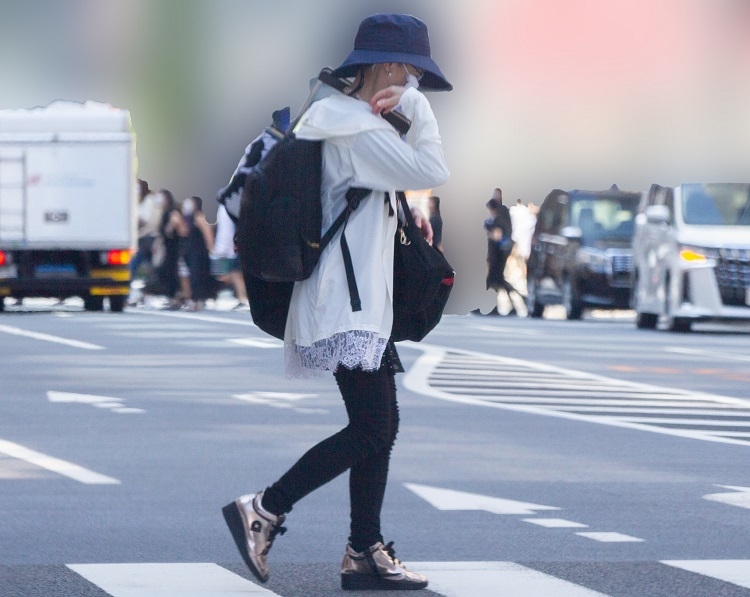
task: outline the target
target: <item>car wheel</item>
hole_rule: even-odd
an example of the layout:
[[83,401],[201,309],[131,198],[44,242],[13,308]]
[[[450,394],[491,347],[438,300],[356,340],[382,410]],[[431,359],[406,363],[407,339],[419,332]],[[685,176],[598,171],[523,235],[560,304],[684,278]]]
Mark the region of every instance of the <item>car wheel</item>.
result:
[[118,296],[109,296],[110,310],[113,312],[123,312],[126,300],[126,297],[118,295]]
[[569,277],[566,277],[563,284],[562,300],[568,320],[576,320],[581,319],[583,310],[576,286]]
[[531,278],[527,278],[527,291],[526,302],[529,316],[533,318],[538,318],[542,317],[545,306],[538,302],[537,297],[536,281]]
[[691,329],[691,320],[687,318],[677,317],[673,316],[670,297],[672,293],[671,286],[671,281],[668,276],[665,282],[665,312],[667,316],[667,330],[675,332],[689,332]]
[[639,291],[638,273],[636,272],[634,277],[634,281],[632,290],[633,304],[633,308],[636,312],[636,325],[638,329],[655,329],[658,322],[658,314],[641,312],[638,299]]
[[89,295],[84,297],[84,309],[87,311],[102,311],[104,307],[104,302],[102,296],[93,296]]

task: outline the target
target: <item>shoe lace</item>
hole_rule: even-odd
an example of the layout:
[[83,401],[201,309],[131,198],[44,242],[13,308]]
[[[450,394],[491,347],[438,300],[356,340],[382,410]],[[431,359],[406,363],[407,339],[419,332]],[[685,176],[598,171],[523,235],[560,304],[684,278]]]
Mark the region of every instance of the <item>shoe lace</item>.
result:
[[384,550],[395,564],[404,567],[400,560],[396,557],[394,547],[393,549],[394,542],[392,541],[384,546]]
[[279,516],[277,522],[269,525],[270,526],[267,544],[265,548],[262,553],[262,555],[267,555],[270,550],[275,539],[277,535],[283,535],[287,531],[287,527],[281,526],[285,519],[283,516]]

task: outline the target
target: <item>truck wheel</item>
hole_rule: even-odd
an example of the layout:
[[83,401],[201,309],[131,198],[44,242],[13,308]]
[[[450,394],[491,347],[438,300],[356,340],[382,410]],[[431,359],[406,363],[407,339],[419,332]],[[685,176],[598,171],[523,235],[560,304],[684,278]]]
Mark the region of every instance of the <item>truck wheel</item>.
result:
[[104,305],[103,297],[99,296],[89,296],[84,297],[84,309],[87,311],[103,311]]
[[657,325],[658,321],[658,314],[637,312],[636,315],[636,325],[638,329],[655,329]]
[[111,312],[116,312],[118,313],[123,311],[127,297],[120,295],[117,296],[110,296],[109,298],[110,308]]
[[691,329],[691,320],[687,318],[673,317],[668,318],[668,330],[675,332],[689,332]]

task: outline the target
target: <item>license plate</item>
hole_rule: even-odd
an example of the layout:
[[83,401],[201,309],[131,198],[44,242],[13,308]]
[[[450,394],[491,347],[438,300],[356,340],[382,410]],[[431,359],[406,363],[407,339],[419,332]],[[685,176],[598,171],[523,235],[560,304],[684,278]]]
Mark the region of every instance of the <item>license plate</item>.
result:
[[38,278],[44,278],[57,277],[70,278],[77,277],[76,267],[71,264],[46,264],[44,265],[39,265],[35,267],[35,276]]

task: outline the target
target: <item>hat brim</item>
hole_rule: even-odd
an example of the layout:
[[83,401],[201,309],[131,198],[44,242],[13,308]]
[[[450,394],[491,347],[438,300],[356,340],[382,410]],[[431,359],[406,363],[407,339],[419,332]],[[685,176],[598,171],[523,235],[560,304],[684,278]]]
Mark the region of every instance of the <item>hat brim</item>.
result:
[[451,91],[453,87],[444,76],[435,62],[428,56],[417,54],[368,50],[358,50],[354,49],[340,66],[333,71],[334,76],[341,77],[352,77],[356,75],[360,67],[379,63],[394,62],[412,65],[423,71],[423,75],[419,82],[420,89],[435,91]]

